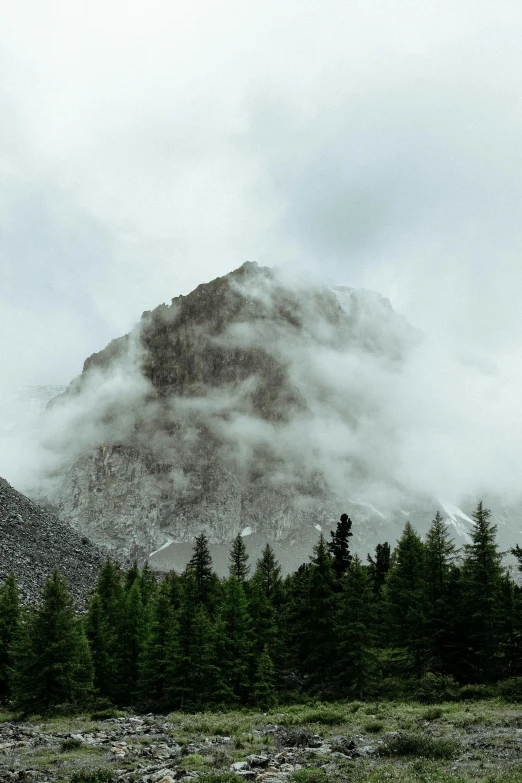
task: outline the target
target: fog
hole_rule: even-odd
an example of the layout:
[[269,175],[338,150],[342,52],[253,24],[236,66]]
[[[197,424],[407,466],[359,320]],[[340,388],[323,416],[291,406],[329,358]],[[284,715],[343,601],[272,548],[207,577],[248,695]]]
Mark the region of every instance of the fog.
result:
[[[236,2],[154,3],[36,3],[22,0],[6,11],[0,33],[0,260],[0,396],[23,384],[67,384],[80,373],[85,358],[134,326],[141,312],[251,260],[283,268],[288,277],[377,290],[425,336],[410,352],[400,372],[363,353],[340,354],[320,348],[288,353],[295,379],[329,378],[328,406],[312,395],[313,429],[293,434],[315,444],[321,461],[334,475],[340,456],[362,455],[376,481],[360,492],[380,497],[380,483],[441,495],[451,501],[487,490],[517,496],[522,441],[517,407],[522,382],[521,165],[520,43],[522,13],[516,3],[441,2],[431,9],[415,3],[266,3],[257,9]],[[88,416],[83,438],[83,408],[44,433],[2,436],[0,474],[24,487],[55,458],[62,433],[75,433],[82,448],[103,435]],[[109,399],[122,389],[142,400],[143,382],[128,365],[102,381]],[[361,408],[357,433],[347,426],[341,400],[346,389]],[[248,420],[232,422],[245,441],[266,436],[252,434]],[[100,420],[99,384],[84,403]]]

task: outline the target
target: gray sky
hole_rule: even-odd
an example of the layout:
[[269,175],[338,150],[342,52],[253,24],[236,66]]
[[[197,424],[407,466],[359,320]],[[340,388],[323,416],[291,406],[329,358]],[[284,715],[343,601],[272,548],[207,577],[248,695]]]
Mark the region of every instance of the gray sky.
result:
[[80,371],[84,358],[130,328],[143,311],[251,260],[305,270],[334,283],[374,288],[390,298],[396,309],[472,363],[487,367],[493,355],[501,370],[512,367],[517,389],[522,367],[521,195],[522,191],[522,12],[517,2],[382,2],[378,0],[262,2],[136,2],[20,0],[3,9],[0,36],[0,340],[3,383],[66,383]]

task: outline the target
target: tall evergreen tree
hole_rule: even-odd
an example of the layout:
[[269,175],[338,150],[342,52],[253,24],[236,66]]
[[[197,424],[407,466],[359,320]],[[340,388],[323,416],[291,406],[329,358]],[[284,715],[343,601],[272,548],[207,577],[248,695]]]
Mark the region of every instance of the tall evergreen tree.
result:
[[150,628],[148,621],[150,616],[143,604],[141,586],[139,576],[131,584],[126,596],[120,639],[121,655],[119,671],[119,685],[118,702],[124,706],[133,705],[138,692],[139,666]]
[[13,665],[12,648],[17,635],[20,621],[20,609],[17,585],[15,575],[11,573],[0,590],[0,703],[10,697],[10,670]]
[[314,548],[307,579],[306,612],[300,619],[301,626],[299,631],[302,660],[302,669],[310,683],[323,684],[330,678],[330,673],[334,665],[336,654],[336,643],[335,634],[337,602],[336,592],[337,582],[327,543],[321,533],[318,543]]
[[501,556],[496,539],[497,527],[490,522],[491,512],[480,501],[473,515],[474,525],[471,534],[472,543],[464,547],[465,554],[462,569],[462,607],[463,631],[466,643],[467,655],[463,661],[464,677],[472,681],[481,682],[493,681],[498,675],[502,625],[501,606],[501,585],[503,574],[501,563]]
[[190,570],[194,574],[196,587],[195,600],[199,603],[203,604],[208,610],[213,610],[216,599],[216,595],[219,588],[218,580],[212,568],[212,560],[209,548],[208,537],[203,533],[196,537],[195,542],[193,555],[187,566],[187,570]]
[[331,536],[332,540],[329,545],[329,550],[333,560],[333,569],[338,577],[342,576],[348,569],[352,558],[349,547],[349,538],[354,534],[351,532],[352,522],[346,513],[342,513],[335,532],[331,531]]
[[110,698],[113,694],[117,660],[112,655],[114,651],[113,630],[109,628],[100,595],[96,592],[90,601],[87,615],[84,622],[85,630],[91,653],[94,677],[94,686],[99,695]]
[[12,684],[15,705],[25,713],[49,713],[57,706],[65,703],[81,706],[92,692],[93,680],[92,662],[87,642],[81,623],[76,617],[65,581],[55,570],[44,586],[41,606],[32,613],[25,628],[19,636],[14,649],[14,666]]
[[337,619],[338,652],[336,665],[338,678],[341,691],[359,699],[364,699],[376,670],[375,637],[374,627],[375,619],[375,597],[371,581],[366,569],[356,555],[344,579]]
[[139,660],[138,701],[146,709],[158,710],[169,708],[167,694],[171,666],[170,661],[174,641],[175,613],[172,600],[172,580],[167,576],[161,582],[153,607],[150,631],[143,643]]
[[233,540],[229,556],[229,574],[236,577],[240,582],[245,583],[250,569],[248,562],[248,556],[243,538],[238,534]]
[[221,701],[229,701],[232,695],[225,685],[220,670],[220,656],[215,636],[215,626],[205,606],[197,601],[198,590],[196,577],[192,569],[187,569],[181,580],[181,598],[180,607],[175,616],[173,639],[169,658],[166,694],[168,704],[173,707],[184,709],[193,709]]
[[250,676],[252,648],[252,638],[251,619],[248,608],[248,604],[243,585],[235,576],[230,576],[225,582],[224,598],[220,613],[218,630],[220,634],[218,641],[220,652],[219,664],[223,675],[223,679],[238,703],[244,702],[248,695],[250,683]]
[[261,557],[257,560],[255,573],[259,575],[265,595],[272,602],[277,603],[281,590],[281,568],[270,545],[267,543],[264,548]]
[[449,537],[448,528],[438,510],[426,536],[424,564],[424,609],[426,620],[426,635],[428,651],[429,667],[433,672],[449,673],[457,621],[451,588],[456,550],[455,544]]
[[[120,567],[112,559],[107,559],[100,572],[95,593],[89,607],[86,623],[86,631],[91,647],[95,673],[95,681],[100,694],[117,704],[125,694],[126,688],[124,669],[124,658],[127,654],[122,645],[123,630],[126,614],[126,601],[127,591],[134,582],[139,580],[139,573],[135,564],[130,570],[132,577],[125,576],[125,581]],[[124,581],[128,589],[124,588]]]
[[377,544],[374,557],[368,554],[367,559],[369,564],[368,569],[369,575],[372,583],[373,589],[376,594],[380,593],[385,583],[386,579],[391,563],[391,549],[389,543],[385,542],[384,544]]
[[253,691],[257,702],[263,709],[267,710],[272,706],[275,701],[274,672],[274,667],[266,645],[258,659],[253,684]]
[[392,563],[386,582],[386,592],[391,642],[400,650],[399,660],[405,672],[413,673],[419,677],[424,673],[427,660],[426,624],[423,587],[424,583],[425,553],[422,541],[410,522],[407,522],[402,535],[393,554]]

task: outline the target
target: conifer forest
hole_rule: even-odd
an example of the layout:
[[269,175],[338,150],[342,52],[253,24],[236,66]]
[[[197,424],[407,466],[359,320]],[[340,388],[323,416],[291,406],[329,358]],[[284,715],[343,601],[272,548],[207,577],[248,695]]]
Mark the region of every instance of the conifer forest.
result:
[[[384,542],[364,562],[349,550],[353,523],[344,513],[328,540],[321,534],[309,562],[284,578],[269,544],[255,564],[249,562],[243,539],[237,535],[230,548],[228,578],[221,579],[214,573],[206,535],[196,537],[192,558],[183,574],[168,573],[160,580],[147,566],[125,570],[107,559],[85,613],[75,613],[66,583],[57,570],[48,580],[36,608],[20,605],[15,579],[11,576],[0,589],[0,699],[23,714],[47,714],[62,705],[102,704],[153,712],[250,706],[266,710],[276,704],[290,704],[311,697],[325,701],[343,699],[401,700],[416,695],[427,702],[455,698],[460,693],[518,693],[522,701],[522,588],[504,565],[490,511],[478,503],[470,542],[458,551],[439,512],[423,541],[408,521],[394,550]],[[522,569],[522,550],[516,544],[511,551]]]

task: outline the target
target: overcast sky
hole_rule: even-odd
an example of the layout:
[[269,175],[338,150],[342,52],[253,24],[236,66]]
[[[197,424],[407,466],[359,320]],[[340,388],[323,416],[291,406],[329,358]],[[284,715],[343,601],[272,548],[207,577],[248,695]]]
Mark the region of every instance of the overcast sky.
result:
[[444,0],[431,3],[369,0],[229,2],[142,2],[19,0],[3,8],[0,32],[0,347],[3,383],[66,383],[80,371],[84,358],[130,328],[143,311],[251,260],[319,275],[328,282],[377,289],[416,325],[477,362],[519,363],[522,340],[521,202],[522,188],[522,12],[519,2]]

